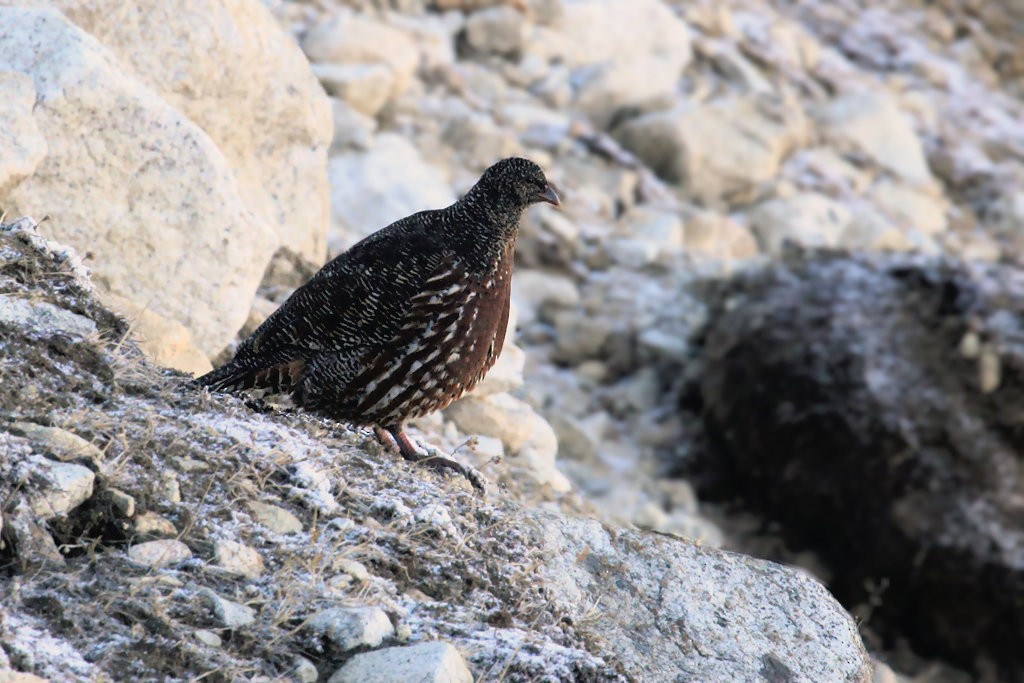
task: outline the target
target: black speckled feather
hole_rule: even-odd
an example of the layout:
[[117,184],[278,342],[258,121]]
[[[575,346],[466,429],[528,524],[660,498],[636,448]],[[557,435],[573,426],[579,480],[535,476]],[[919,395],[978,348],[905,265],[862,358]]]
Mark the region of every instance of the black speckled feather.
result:
[[[508,318],[514,248],[522,213],[528,206],[541,200],[557,204],[559,200],[536,163],[513,157],[492,165],[467,195],[448,208],[417,213],[381,229],[330,262],[301,287],[240,346],[231,362],[196,380],[212,389],[231,392],[253,389],[290,394],[297,405],[345,422],[373,426],[392,435],[404,457],[417,460],[423,457],[404,434],[404,422],[445,407],[475,385],[491,367],[501,350]],[[464,471],[456,463],[430,458],[429,464]]]

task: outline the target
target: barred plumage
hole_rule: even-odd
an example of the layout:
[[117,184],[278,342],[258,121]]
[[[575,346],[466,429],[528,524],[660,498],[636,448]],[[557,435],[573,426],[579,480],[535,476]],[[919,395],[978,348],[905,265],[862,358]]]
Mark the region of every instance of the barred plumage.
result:
[[559,199],[536,163],[512,157],[492,165],[464,197],[448,208],[413,214],[374,233],[324,266],[240,345],[233,360],[196,381],[215,390],[233,392],[254,389],[290,394],[296,405],[353,424],[373,426],[382,438],[389,434],[405,458],[464,473],[477,488],[482,488],[478,475],[447,458],[425,458],[403,432],[406,421],[443,408],[476,385],[493,364],[501,350],[509,314],[511,274],[520,219],[527,206],[542,201],[558,204]]

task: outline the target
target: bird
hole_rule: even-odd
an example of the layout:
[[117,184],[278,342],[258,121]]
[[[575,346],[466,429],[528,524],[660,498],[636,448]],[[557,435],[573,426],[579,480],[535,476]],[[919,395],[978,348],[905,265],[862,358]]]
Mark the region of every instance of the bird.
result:
[[298,289],[239,346],[230,362],[196,379],[197,384],[218,392],[239,393],[253,391],[287,396],[293,405],[331,419],[373,429],[378,439],[406,459],[463,475],[479,492],[484,490],[482,477],[473,469],[415,444],[405,432],[408,421],[441,410],[473,388],[493,366],[502,348],[509,316],[513,259],[522,215],[532,205],[543,202],[560,206],[559,194],[538,164],[525,158],[509,157],[492,164],[460,199],[446,208],[417,212],[376,231],[327,263]]

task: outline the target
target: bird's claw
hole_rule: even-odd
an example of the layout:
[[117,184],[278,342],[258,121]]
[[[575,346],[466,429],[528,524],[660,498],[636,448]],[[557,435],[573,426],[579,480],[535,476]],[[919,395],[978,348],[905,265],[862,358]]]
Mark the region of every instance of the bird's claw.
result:
[[420,464],[431,467],[440,471],[454,471],[461,475],[481,494],[485,492],[484,478],[480,472],[471,466],[460,463],[451,458],[443,455],[433,449],[426,449],[426,455],[421,459],[417,461]]
[[425,447],[411,439],[401,431],[393,432],[378,427],[374,430],[380,442],[396,445],[399,453],[407,460],[428,466],[439,471],[455,472],[462,475],[482,495],[485,491],[485,480],[482,474],[472,466],[464,465],[432,448]]

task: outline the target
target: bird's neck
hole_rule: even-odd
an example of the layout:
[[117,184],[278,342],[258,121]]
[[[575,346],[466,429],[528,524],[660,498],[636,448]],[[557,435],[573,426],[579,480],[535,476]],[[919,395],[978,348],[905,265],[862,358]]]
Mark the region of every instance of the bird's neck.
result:
[[519,225],[523,212],[522,208],[505,208],[476,198],[472,192],[451,207],[451,218],[448,238],[455,249],[469,260],[474,270],[486,270],[494,267],[510,245],[513,245],[518,235]]

